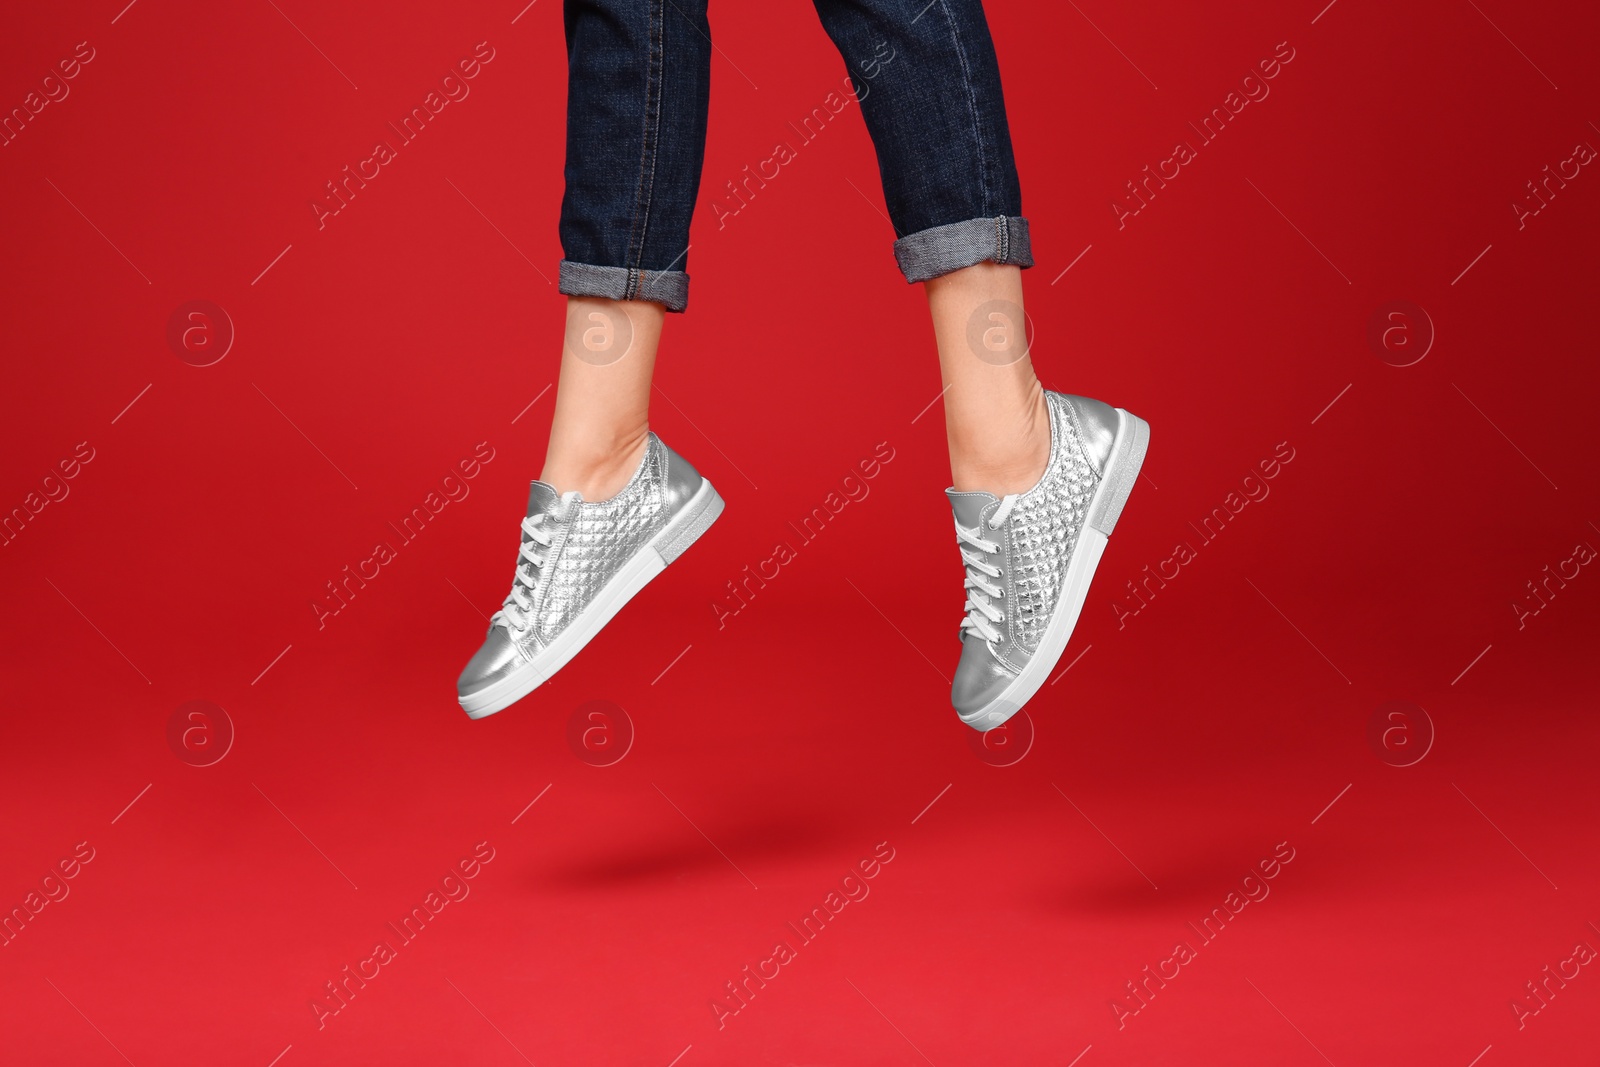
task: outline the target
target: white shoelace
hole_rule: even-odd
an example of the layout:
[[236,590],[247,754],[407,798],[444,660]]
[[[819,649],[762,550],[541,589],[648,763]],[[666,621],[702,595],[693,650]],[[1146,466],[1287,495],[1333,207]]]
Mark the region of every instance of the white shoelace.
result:
[[[1005,615],[993,602],[1004,598],[1003,587],[988,580],[1003,578],[1003,570],[964,546],[971,546],[986,555],[998,553],[999,544],[981,537],[983,524],[969,530],[956,522],[958,540],[967,576],[964,586],[968,596],[963,610],[967,613],[960,626],[962,637],[970,630],[986,641],[997,641],[1002,636],[993,624],[1003,622]],[[999,506],[986,524],[989,529],[996,529],[1007,517],[1021,494],[1011,494],[1003,497]]]
[[[491,625],[501,625],[514,636],[521,636],[530,624],[531,598],[538,571],[546,561],[546,556],[539,555],[535,549],[542,547],[548,549],[555,531],[545,522],[554,523],[559,516],[543,512],[522,519],[521,528],[526,536],[520,545],[518,563],[511,591],[505,599],[502,608],[491,617]],[[577,491],[570,491],[561,497],[560,512],[582,497]]]

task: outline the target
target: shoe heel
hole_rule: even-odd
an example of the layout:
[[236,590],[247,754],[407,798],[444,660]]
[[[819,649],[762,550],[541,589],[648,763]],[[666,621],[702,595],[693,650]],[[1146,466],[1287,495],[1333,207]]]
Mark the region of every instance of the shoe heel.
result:
[[711,527],[724,509],[724,501],[708,481],[703,481],[701,486],[675,521],[658,535],[652,546],[661,557],[664,564],[670,564]]
[[1122,409],[1117,409],[1120,421],[1119,429],[1107,467],[1107,473],[1091,507],[1088,525],[1108,536],[1112,533],[1140,472],[1147,453],[1150,432],[1148,423]]

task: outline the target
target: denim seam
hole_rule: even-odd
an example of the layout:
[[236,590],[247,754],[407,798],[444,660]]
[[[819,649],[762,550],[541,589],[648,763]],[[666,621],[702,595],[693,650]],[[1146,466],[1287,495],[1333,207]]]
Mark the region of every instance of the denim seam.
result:
[[[637,269],[643,260],[653,193],[655,164],[659,148],[661,113],[661,83],[663,78],[665,29],[664,0],[655,0],[650,4],[649,55],[646,75],[644,119],[643,123],[639,177],[628,251],[626,258],[631,272]],[[630,273],[627,300],[637,294],[636,275]]]
[[656,68],[655,92],[656,96],[655,117],[655,128],[649,159],[649,183],[641,228],[637,263],[641,270],[647,244],[651,210],[653,206],[654,180],[661,147],[661,131],[667,43],[666,13],[664,4],[656,6],[659,14],[656,24],[658,47],[661,58]]
[[973,135],[978,158],[979,183],[983,199],[983,208],[986,213],[992,202],[990,186],[989,164],[986,156],[983,129],[970,67],[959,28],[945,0],[939,0],[940,8],[947,21],[956,53],[961,65],[963,82],[973,126]]
[[687,302],[688,274],[680,270],[656,271],[574,261],[564,259],[560,262],[558,290],[564,295],[592,297],[615,300],[646,300],[660,303],[672,312],[684,312]]
[[972,219],[929,228],[896,240],[894,248],[896,260],[909,283],[921,282],[984,261],[1027,268],[1034,264],[1027,222],[1025,217],[1000,215]]

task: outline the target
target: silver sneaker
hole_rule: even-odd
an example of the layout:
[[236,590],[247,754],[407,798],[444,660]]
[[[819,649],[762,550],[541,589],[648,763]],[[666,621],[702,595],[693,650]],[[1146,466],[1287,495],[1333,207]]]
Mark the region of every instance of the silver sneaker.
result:
[[588,503],[575,491],[560,495],[548,483],[533,481],[512,590],[491,620],[486,640],[461,673],[458,683],[459,702],[470,718],[481,718],[502,710],[539,686],[577,654],[635,594],[701,536],[720,515],[725,504],[709,482],[651,432],[648,436],[645,456],[629,483],[612,499]]
[[952,702],[963,722],[983,732],[1007,721],[1037,692],[1064,651],[1084,603],[1096,567],[1145,459],[1149,436],[1149,424],[1129,413],[1096,400],[1046,391],[1052,437],[1049,459],[1041,481],[1027,492],[998,498],[989,493],[948,491],[966,574],[966,615],[960,627],[962,650],[952,689]]

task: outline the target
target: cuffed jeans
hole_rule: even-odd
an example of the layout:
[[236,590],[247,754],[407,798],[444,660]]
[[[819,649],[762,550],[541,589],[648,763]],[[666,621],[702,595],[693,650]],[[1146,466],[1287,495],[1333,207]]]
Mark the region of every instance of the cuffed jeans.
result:
[[[706,0],[564,0],[569,66],[565,191],[559,224],[563,250],[559,289],[563,294],[658,302],[673,312],[687,307],[689,227],[702,171],[712,52]],[[814,0],[824,28],[841,53],[876,150],[887,209],[897,236],[893,252],[908,282],[920,282],[985,261],[1029,267],[1033,264],[995,53],[980,0]]]

